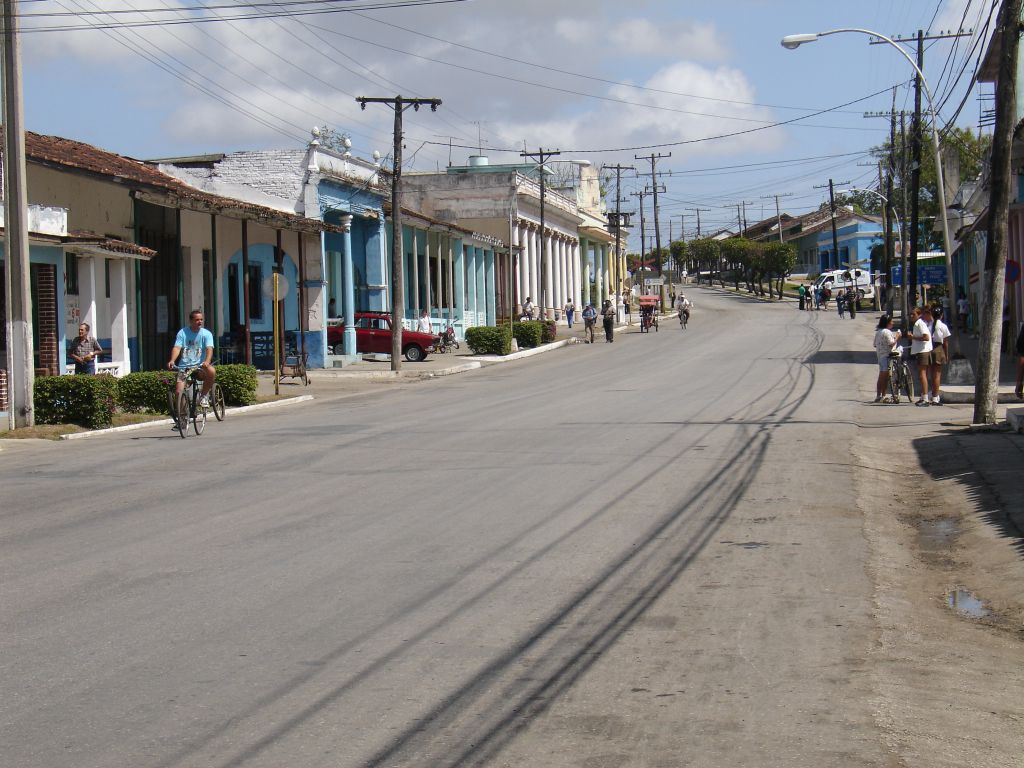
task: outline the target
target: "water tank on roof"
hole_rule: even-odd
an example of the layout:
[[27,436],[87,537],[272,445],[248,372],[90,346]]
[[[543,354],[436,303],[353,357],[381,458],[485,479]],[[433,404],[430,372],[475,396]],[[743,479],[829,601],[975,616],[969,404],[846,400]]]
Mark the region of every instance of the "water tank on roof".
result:
[[469,157],[469,167],[480,167],[489,165],[489,157],[482,155],[473,155]]

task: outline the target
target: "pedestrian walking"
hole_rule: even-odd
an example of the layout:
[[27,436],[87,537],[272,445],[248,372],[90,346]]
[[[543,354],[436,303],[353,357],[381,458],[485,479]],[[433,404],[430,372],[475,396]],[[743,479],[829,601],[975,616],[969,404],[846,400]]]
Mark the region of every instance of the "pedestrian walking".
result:
[[597,313],[592,303],[588,302],[582,313],[582,317],[584,321],[584,342],[590,344],[594,343],[594,328],[596,321]]
[[970,304],[964,293],[963,289],[959,289],[959,295],[956,302],[957,314],[956,321],[961,332],[966,332],[970,310]]
[[948,362],[948,340],[951,334],[949,329],[942,319],[944,313],[941,307],[935,306],[932,310],[932,318],[931,333],[933,346],[929,368],[929,375],[931,386],[931,404],[942,406],[940,391],[943,366]]
[[569,300],[564,307],[565,316],[566,318],[568,327],[572,329],[576,309],[572,300]]
[[855,319],[859,297],[857,293],[853,288],[849,288],[846,292],[846,307],[849,313],[850,319]]
[[837,311],[840,318],[845,318],[845,295],[842,291],[838,291],[836,298]]
[[822,290],[820,286],[813,288],[814,298],[814,308],[817,312],[821,307],[821,302]]
[[631,316],[630,293],[629,291],[624,291],[622,295],[626,324],[631,326]]
[[606,343],[613,343],[614,337],[615,308],[611,301],[605,300],[602,313],[603,319],[603,325],[606,338]]

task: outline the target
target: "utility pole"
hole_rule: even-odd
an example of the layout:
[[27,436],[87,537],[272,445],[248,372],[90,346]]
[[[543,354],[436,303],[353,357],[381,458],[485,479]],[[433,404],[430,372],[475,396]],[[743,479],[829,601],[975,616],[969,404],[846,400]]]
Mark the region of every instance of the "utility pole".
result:
[[[891,317],[893,311],[892,292],[892,265],[894,257],[894,245],[891,230],[891,217],[895,210],[895,202],[893,198],[894,188],[895,162],[896,114],[895,109],[897,90],[894,86],[892,98],[893,107],[890,119],[890,145],[885,187],[888,204],[891,210],[886,232],[886,240],[885,283],[887,287],[886,306],[886,312]],[[901,303],[901,322],[905,322],[906,316],[906,305]],[[904,234],[900,231],[899,238],[901,253],[905,250],[904,245]]]
[[[616,191],[615,198],[616,208],[614,216],[614,222],[612,225],[615,236],[615,252],[620,265],[618,271],[624,278],[625,270],[625,260],[622,253],[621,232],[622,228],[621,193],[621,173],[625,170],[635,170],[634,166],[624,166],[617,164],[614,166],[605,166],[606,169],[611,169],[615,170],[616,176]],[[621,293],[622,286],[620,284],[616,303],[618,303],[618,297]]]
[[[656,165],[657,160],[672,157],[671,153],[665,154],[652,154],[648,156],[635,155],[635,159],[649,159],[651,164],[651,178],[656,247],[658,255],[656,259],[659,277],[662,276],[661,262],[660,213],[658,198],[659,189],[657,184]],[[667,296],[667,288],[662,281],[660,288],[660,302],[662,310],[666,310]]]
[[3,122],[5,128],[3,162],[3,183],[6,238],[5,292],[6,296],[5,327],[8,355],[5,363],[10,374],[9,385],[8,424],[10,429],[34,426],[34,359],[31,299],[27,188],[24,139],[22,83],[16,0],[3,0]]
[[[909,274],[905,264],[902,270],[903,293],[908,297],[908,306],[916,306],[918,294],[918,272],[917,255],[920,248],[920,178],[922,141],[921,96],[923,85],[920,75],[915,75],[915,103],[912,124],[911,150],[913,156],[911,170],[911,208]],[[920,29],[913,37],[892,37],[891,43],[916,43],[916,64],[919,71],[923,71],[924,61],[924,41],[973,36],[973,31],[961,29],[956,32],[943,32],[927,35]],[[939,200],[937,215],[946,217],[946,200]],[[947,290],[953,286],[953,274],[948,274]],[[956,330],[951,328],[953,332],[952,347],[957,348]],[[889,44],[889,41],[874,39],[870,44]],[[950,307],[954,306],[955,297],[949,296]],[[904,329],[908,315],[904,310]],[[953,255],[946,254],[947,264]],[[938,145],[935,152],[939,153]]]
[[[992,142],[989,213],[979,347],[977,366],[978,374],[975,389],[974,423],[996,424],[1000,347],[1002,331],[1002,312],[1007,254],[1009,242],[1008,221],[1013,175],[1011,171],[1011,151],[1013,131],[1015,127],[1016,81],[1019,53],[1019,28],[1023,0],[1004,0],[992,40],[1000,40],[995,99],[995,120]],[[1013,344],[1012,335],[1007,343]]]
[[520,156],[534,160],[538,163],[540,192],[540,224],[541,258],[540,292],[541,304],[541,318],[546,319],[548,315],[547,310],[547,283],[550,276],[547,255],[547,239],[545,231],[545,172],[544,163],[552,157],[560,155],[560,151],[545,150],[541,148],[536,152],[522,151]]
[[393,226],[391,274],[392,285],[391,340],[391,370],[398,372],[401,367],[403,318],[405,298],[404,293],[403,259],[404,251],[402,226],[401,187],[403,124],[402,118],[405,110],[411,107],[417,112],[422,105],[429,105],[434,112],[441,103],[441,99],[429,98],[405,98],[399,95],[395,97],[357,97],[356,100],[364,111],[368,103],[377,103],[386,104],[394,110],[394,139],[392,185],[392,222]]
[[[836,206],[834,196],[834,181],[830,178],[827,185],[816,185],[812,188],[818,189],[822,189],[826,187],[829,189],[829,195],[831,218],[831,228],[833,247],[833,261],[835,262],[832,268],[840,267],[837,230],[836,225]],[[841,185],[846,185],[852,183],[849,181],[838,182]]]
[[774,198],[775,202],[777,218],[777,224],[779,236],[779,242],[784,243],[781,219],[781,215],[779,201],[779,197],[788,197],[793,195],[793,193],[785,193],[781,194],[762,195],[761,198]]
[[695,212],[696,216],[696,227],[697,239],[702,239],[702,234],[700,216],[700,212],[710,212],[712,209],[703,209],[699,208],[688,208],[684,210],[686,210]]
[[640,224],[641,245],[640,260],[640,271],[642,275],[645,264],[645,260],[644,256],[646,248],[645,227],[645,218],[643,201],[645,196],[647,196],[647,191],[642,189],[636,192],[631,193],[633,196],[638,197],[639,202]]

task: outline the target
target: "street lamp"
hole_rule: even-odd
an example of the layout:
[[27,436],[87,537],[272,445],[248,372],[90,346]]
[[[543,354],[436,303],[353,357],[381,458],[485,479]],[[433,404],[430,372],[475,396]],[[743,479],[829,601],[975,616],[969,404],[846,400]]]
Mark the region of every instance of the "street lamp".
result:
[[[874,37],[896,49],[910,64],[920,79],[927,97],[931,121],[931,129],[934,147],[938,190],[947,274],[947,286],[948,300],[952,308],[954,299],[954,281],[951,258],[952,254],[946,209],[946,201],[944,179],[937,126],[938,122],[931,90],[923,73],[907,50],[885,35],[870,30],[859,28],[841,28],[823,32],[788,35],[781,40],[781,45],[788,49],[794,49],[805,43],[815,42],[819,37],[842,33],[858,33]],[[952,324],[951,328],[952,357],[959,357],[958,333]]]
[[[907,322],[908,312],[907,303],[908,295],[906,289],[906,258],[904,237],[905,230],[897,212],[894,206],[890,205],[888,198],[876,190],[864,188],[851,187],[840,192],[856,191],[875,195],[883,201],[883,205],[889,208],[897,221],[900,244],[901,262],[901,275],[903,286],[901,305],[902,322],[905,329]],[[887,275],[886,279],[887,285],[891,279],[891,275]]]

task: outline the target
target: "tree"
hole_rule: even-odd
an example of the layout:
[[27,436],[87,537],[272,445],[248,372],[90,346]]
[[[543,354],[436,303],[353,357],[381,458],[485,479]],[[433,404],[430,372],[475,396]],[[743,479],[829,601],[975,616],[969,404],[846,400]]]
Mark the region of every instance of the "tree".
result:
[[790,243],[771,242],[765,245],[764,250],[766,266],[766,270],[769,276],[769,294],[771,298],[771,280],[773,276],[777,281],[777,287],[778,299],[782,298],[785,279],[790,275],[797,262],[797,252],[795,246]]
[[701,273],[707,274],[709,284],[711,283],[713,274],[717,271],[720,263],[720,254],[719,241],[708,238],[704,238],[688,242],[688,251],[691,259],[696,265],[698,273],[698,281]]

